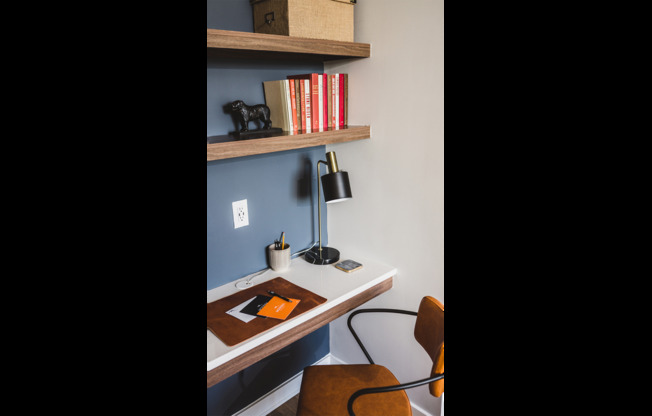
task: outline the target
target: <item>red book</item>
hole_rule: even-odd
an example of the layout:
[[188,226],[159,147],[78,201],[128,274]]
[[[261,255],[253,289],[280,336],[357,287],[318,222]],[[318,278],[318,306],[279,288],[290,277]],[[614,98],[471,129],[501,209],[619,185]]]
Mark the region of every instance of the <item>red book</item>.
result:
[[342,74],[343,76],[344,89],[343,90],[343,102],[342,106],[343,116],[343,125],[346,126],[348,125],[348,74]]
[[323,89],[322,93],[323,107],[322,111],[323,121],[323,129],[324,131],[328,129],[328,77],[326,73],[322,74],[322,89]]
[[290,92],[291,110],[291,115],[293,124],[292,124],[295,134],[298,130],[297,117],[296,96],[296,92],[294,80],[290,80],[289,83]]
[[344,79],[346,74],[339,74],[339,125],[344,127],[345,123],[344,118],[345,110],[345,106],[344,101],[345,95],[344,91],[345,87],[345,83]]
[[288,75],[286,79],[305,79],[309,80],[310,84],[311,109],[312,127],[312,131],[319,131],[319,125],[320,117],[317,116],[321,113],[317,110],[324,104],[319,105],[320,101],[319,98],[321,94],[320,93],[319,84],[320,74],[314,73],[308,74]]

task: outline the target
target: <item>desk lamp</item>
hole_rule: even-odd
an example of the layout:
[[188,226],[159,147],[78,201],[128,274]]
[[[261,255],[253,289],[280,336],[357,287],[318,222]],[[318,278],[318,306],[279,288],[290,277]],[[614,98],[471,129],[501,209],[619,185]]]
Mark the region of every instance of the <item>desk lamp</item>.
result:
[[335,152],[329,152],[325,154],[328,161],[319,160],[317,164],[318,194],[319,230],[319,247],[311,248],[304,256],[305,260],[313,264],[325,265],[334,263],[338,261],[340,257],[340,253],[337,249],[330,247],[322,247],[321,232],[321,189],[319,180],[320,176],[320,164],[327,164],[329,169],[329,173],[325,175],[321,176],[321,184],[323,185],[325,202],[329,204],[344,201],[352,198],[352,195],[349,180],[348,173],[338,169]]

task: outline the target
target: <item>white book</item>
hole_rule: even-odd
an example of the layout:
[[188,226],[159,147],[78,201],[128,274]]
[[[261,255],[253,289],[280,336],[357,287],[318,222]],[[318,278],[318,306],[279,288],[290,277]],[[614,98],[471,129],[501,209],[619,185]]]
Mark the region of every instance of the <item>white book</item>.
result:
[[289,127],[289,132],[293,133],[294,129],[291,104],[292,103],[291,98],[291,96],[289,84],[289,80],[285,79],[286,80],[282,80],[285,92],[286,99],[287,113],[287,124]]
[[305,107],[306,115],[305,132],[310,133],[312,129],[311,103],[310,81],[311,80],[307,79],[300,80],[304,83],[304,89]]
[[316,116],[318,119],[319,132],[324,130],[324,124],[323,109],[324,111],[323,104],[323,75],[319,73],[318,80],[318,105],[314,107],[317,109],[318,113]]
[[334,99],[334,110],[333,112],[335,116],[334,117],[334,128],[339,131],[339,96],[340,98],[339,89],[339,73],[336,73],[334,79],[335,77],[335,83],[334,92],[335,90]]

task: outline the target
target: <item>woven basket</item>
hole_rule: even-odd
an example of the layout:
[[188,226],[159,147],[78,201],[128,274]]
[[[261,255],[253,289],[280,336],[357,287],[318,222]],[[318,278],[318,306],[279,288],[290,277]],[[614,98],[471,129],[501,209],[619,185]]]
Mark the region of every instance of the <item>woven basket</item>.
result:
[[354,42],[353,18],[355,1],[347,0],[250,0],[253,9],[254,25],[254,32],[261,33],[283,35],[307,38],[345,41]]

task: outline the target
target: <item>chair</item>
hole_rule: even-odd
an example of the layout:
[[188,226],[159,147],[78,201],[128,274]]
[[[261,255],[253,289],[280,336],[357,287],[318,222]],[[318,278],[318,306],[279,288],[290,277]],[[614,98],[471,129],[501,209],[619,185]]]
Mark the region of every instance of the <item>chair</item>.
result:
[[[433,297],[427,296],[421,300],[418,312],[393,309],[361,309],[350,314],[347,324],[370,364],[352,365],[331,365],[311,366],[304,369],[298,403],[297,416],[329,415],[345,415],[347,411],[350,416],[379,416],[412,415],[408,397],[404,390],[429,383],[429,392],[436,397],[440,397],[444,390],[444,306]],[[352,320],[358,313],[383,312],[404,314],[417,316],[414,333],[415,338],[428,354],[433,364],[430,377],[423,379],[401,384],[389,370],[383,366],[375,364],[351,325]]]

